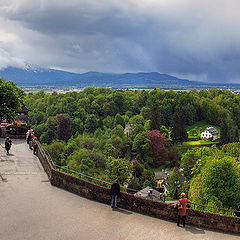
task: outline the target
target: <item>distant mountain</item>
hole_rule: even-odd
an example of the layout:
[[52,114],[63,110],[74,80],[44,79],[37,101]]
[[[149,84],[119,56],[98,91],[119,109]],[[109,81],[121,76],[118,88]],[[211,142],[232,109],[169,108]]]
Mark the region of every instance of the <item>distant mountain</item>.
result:
[[28,66],[24,69],[12,67],[5,68],[4,70],[0,70],[0,77],[6,80],[11,80],[15,82],[18,86],[23,87],[70,87],[72,86],[81,88],[89,86],[100,87],[127,88],[156,88],[154,87],[162,88],[166,88],[167,87],[172,88],[177,87],[192,88],[212,86],[212,85],[202,82],[190,81],[185,79],[181,79],[173,76],[156,72],[145,73],[145,72],[134,73],[116,74],[112,73],[90,72],[79,74],[74,73],[70,72],[48,69],[35,68],[31,66]]

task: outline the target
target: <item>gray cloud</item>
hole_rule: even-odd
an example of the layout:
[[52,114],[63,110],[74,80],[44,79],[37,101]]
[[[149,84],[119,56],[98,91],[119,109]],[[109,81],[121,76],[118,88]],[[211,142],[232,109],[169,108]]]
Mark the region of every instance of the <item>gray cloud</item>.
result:
[[0,1],[0,22],[1,26],[0,33],[0,67],[13,66],[22,66],[26,63],[36,64],[45,67],[51,67],[78,72],[92,71],[119,72],[156,71],[163,73],[167,73],[196,80],[202,80],[214,82],[240,82],[240,34],[238,30],[240,26],[240,17],[239,13],[240,5],[239,0],[216,0],[208,1],[174,0],[170,1],[164,0],[127,0],[123,1],[105,0],[70,0],[66,1],[58,0],[14,0]]

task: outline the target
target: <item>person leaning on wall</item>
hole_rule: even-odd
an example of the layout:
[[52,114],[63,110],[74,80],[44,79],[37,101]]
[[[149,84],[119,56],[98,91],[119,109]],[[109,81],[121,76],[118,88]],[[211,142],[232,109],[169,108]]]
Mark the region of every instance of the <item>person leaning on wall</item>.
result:
[[181,198],[179,199],[178,208],[178,219],[177,226],[180,226],[180,221],[182,220],[183,227],[185,227],[186,220],[187,210],[186,205],[187,203],[191,203],[192,202],[185,197],[185,193],[181,193]]
[[110,192],[111,198],[111,207],[113,208],[117,208],[117,199],[120,194],[120,186],[118,182],[119,182],[117,178],[114,183],[111,186]]

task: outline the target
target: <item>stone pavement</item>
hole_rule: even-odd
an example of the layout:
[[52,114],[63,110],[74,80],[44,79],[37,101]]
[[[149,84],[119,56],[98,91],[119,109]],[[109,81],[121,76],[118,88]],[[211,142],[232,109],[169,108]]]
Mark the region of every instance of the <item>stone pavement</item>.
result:
[[[0,172],[5,179],[5,181],[0,180],[0,240],[106,240],[144,240],[175,239],[188,240],[195,239],[208,240],[212,239],[220,240],[227,239],[231,240],[240,239],[238,235],[226,234],[190,226],[185,229],[177,227],[175,223],[162,220],[139,214],[122,209],[113,211],[108,205],[86,199],[58,188],[51,186],[39,162],[37,157],[32,154],[24,140],[13,140],[13,145],[8,157],[0,145]],[[3,146],[3,139],[0,139],[0,142]]]

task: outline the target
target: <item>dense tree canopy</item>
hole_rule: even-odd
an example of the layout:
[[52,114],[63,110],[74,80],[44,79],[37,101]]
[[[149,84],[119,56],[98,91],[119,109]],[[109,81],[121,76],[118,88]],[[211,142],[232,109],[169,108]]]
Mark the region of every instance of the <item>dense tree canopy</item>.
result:
[[10,119],[13,120],[16,116],[16,112],[19,108],[24,96],[24,91],[17,87],[17,85],[11,81],[9,81],[5,82],[4,80],[0,78],[0,118]]
[[[80,92],[70,92],[63,94],[48,94],[42,91],[35,93],[30,93],[24,98],[24,103],[29,110],[29,119],[31,127],[39,138],[45,149],[49,151],[54,161],[59,165],[108,181],[113,181],[117,176],[121,183],[126,183],[133,187],[140,189],[146,186],[154,187],[156,183],[152,167],[179,167],[180,169],[174,171],[169,180],[169,187],[170,195],[177,197],[180,191],[189,192],[190,199],[197,203],[216,206],[233,208],[237,207],[239,195],[239,174],[240,170],[239,161],[240,157],[238,128],[240,127],[240,95],[235,95],[228,91],[215,89],[196,91],[185,91],[178,93],[172,90],[168,91],[159,89],[149,90],[114,90],[102,88],[87,88]],[[220,143],[225,146],[196,148],[182,152],[178,145],[188,140],[188,134],[197,138],[203,129],[196,127],[187,132],[187,128],[199,123],[203,119],[208,126],[215,125],[220,131]],[[228,193],[234,201],[227,204],[222,192]],[[178,183],[179,174],[184,174],[185,182]],[[8,110],[1,110],[2,116],[9,117]],[[8,83],[8,88],[15,87],[12,83]],[[7,83],[1,81],[1,88]],[[1,101],[0,110],[4,106]],[[18,97],[22,96],[20,90]],[[5,96],[1,91],[0,96]]]

